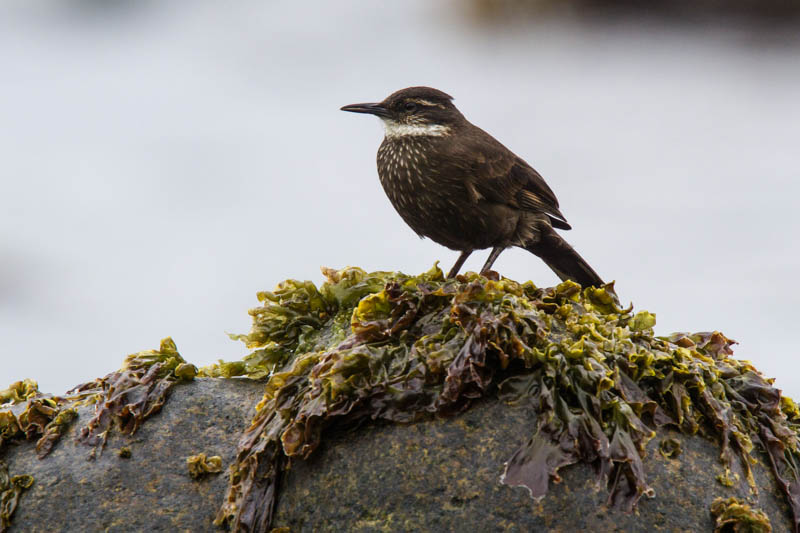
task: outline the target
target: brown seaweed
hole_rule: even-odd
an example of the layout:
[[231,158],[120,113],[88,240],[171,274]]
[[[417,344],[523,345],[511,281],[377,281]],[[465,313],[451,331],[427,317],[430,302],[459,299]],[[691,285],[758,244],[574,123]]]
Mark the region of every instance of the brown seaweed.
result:
[[173,386],[180,380],[192,380],[198,371],[193,365],[187,364],[179,354],[175,344],[170,337],[161,340],[160,349],[141,352],[130,355],[125,360],[121,369],[89,383],[76,387],[72,392],[90,393],[96,405],[94,417],[80,430],[77,440],[93,448],[90,457],[95,457],[96,453],[104,448],[109,432],[115,427],[123,434],[133,435],[144,420],[158,412],[164,404]]
[[436,267],[416,278],[395,273],[368,273],[356,268],[324,272],[329,280],[319,288],[308,282],[286,281],[271,293],[258,293],[262,306],[251,311],[254,324],[250,334],[236,336],[255,351],[243,361],[201,369],[201,375],[244,375],[269,378],[255,418],[240,440],[238,454],[230,470],[229,490],[215,522],[229,522],[235,531],[268,531],[281,474],[289,461],[308,457],[319,445],[327,426],[373,420],[402,423],[463,412],[476,399],[495,392],[508,402],[527,402],[539,414],[531,439],[512,455],[506,465],[503,483],[526,487],[534,498],[543,497],[563,466],[581,462],[591,464],[609,489],[609,504],[631,511],[642,496],[654,497],[642,467],[645,448],[658,427],[668,424],[688,434],[701,433],[717,440],[726,473],[737,460],[755,491],[750,465],[755,444],[767,451],[797,521],[800,511],[798,476],[799,410],[748,363],[731,358],[733,341],[718,332],[654,336],[655,315],[619,306],[612,285],[584,290],[570,281],[548,289],[470,274],[448,281]]
[[41,459],[47,456],[69,426],[77,418],[77,412],[74,408],[65,406],[56,398],[44,395],[38,396],[29,395],[26,401],[25,409],[16,415],[10,410],[0,412],[0,451],[6,443],[19,438],[30,440],[39,437],[35,447],[38,457]]

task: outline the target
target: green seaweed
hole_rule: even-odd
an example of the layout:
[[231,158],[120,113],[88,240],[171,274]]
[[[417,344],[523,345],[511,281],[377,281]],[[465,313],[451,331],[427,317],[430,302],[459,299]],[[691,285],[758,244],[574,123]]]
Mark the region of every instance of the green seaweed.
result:
[[731,471],[730,468],[726,467],[723,472],[717,475],[715,479],[722,485],[726,487],[732,487],[739,481],[739,477],[737,473]]
[[22,434],[17,418],[11,410],[0,411],[0,451],[2,451],[6,443],[13,440]]
[[737,459],[752,489],[756,490],[750,469],[756,444],[766,451],[795,516],[795,532],[800,509],[798,470],[800,411],[747,362],[731,359],[733,341],[718,332],[654,336],[654,314],[620,307],[612,285],[584,289],[569,281],[547,290],[505,279],[470,274],[447,280],[437,266],[417,277],[385,272],[367,273],[358,268],[323,271],[329,280],[319,288],[309,282],[285,281],[273,292],[258,293],[262,306],[250,311],[254,322],[250,334],[234,336],[254,350],[244,361],[214,365],[200,370],[200,375],[240,375],[269,378],[255,418],[242,437],[231,473],[228,491],[215,523],[229,523],[235,531],[268,531],[281,475],[291,460],[307,458],[318,447],[326,426],[376,420],[404,423],[462,412],[476,399],[495,393],[508,402],[526,402],[539,413],[531,439],[509,458],[502,480],[506,485],[526,487],[534,498],[542,498],[562,467],[579,462],[591,463],[609,488],[609,504],[631,511],[642,496],[654,497],[643,470],[645,448],[659,426],[669,425],[689,434],[700,433],[717,440],[726,472]]
[[12,405],[26,401],[29,398],[39,394],[37,382],[30,379],[26,379],[12,383],[7,389],[0,391],[0,405],[8,403]]
[[666,459],[673,459],[678,457],[681,453],[681,446],[679,441],[673,438],[665,438],[660,441],[659,446],[659,453]]
[[21,495],[23,491],[31,487],[34,481],[33,477],[29,475],[22,475],[10,476],[7,464],[0,459],[0,533],[4,533],[10,528],[13,515],[17,507]]
[[212,473],[219,473],[222,469],[222,460],[220,456],[215,456],[207,457],[205,453],[201,453],[199,454],[190,456],[186,460],[187,466],[190,476],[194,479],[198,479]]
[[717,497],[711,504],[711,513],[715,520],[715,526],[714,533],[770,533],[772,529],[769,519],[761,509],[754,509],[740,499],[731,497],[726,499]]

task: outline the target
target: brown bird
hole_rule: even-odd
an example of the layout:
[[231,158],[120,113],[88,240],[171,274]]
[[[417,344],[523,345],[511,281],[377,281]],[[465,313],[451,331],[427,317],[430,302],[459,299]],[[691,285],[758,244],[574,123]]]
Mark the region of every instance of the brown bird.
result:
[[603,281],[588,264],[554,229],[571,229],[559,207],[556,196],[537,171],[491,136],[468,121],[452,103],[452,97],[441,91],[427,87],[411,87],[397,91],[381,102],[346,105],[341,110],[379,116],[385,127],[385,137],[378,151],[377,164],[380,181],[393,206],[404,220],[417,234],[461,253],[447,277],[454,277],[473,250],[493,248],[480,273],[487,272],[504,249],[513,246],[521,247],[540,257],[562,280],[570,279],[584,286],[602,286]]

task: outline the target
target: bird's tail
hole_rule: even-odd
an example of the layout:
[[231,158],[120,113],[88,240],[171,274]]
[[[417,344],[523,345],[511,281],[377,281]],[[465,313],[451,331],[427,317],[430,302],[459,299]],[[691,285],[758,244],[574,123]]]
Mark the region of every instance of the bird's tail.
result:
[[605,283],[591,267],[555,230],[548,226],[541,229],[541,237],[537,242],[524,246],[527,250],[541,258],[559,277],[562,281],[569,280],[575,281],[584,287],[591,286],[599,287]]

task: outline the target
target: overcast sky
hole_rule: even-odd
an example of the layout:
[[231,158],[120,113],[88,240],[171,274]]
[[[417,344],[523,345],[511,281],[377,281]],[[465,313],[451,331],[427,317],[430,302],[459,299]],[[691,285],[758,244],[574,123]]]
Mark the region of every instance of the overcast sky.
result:
[[[27,376],[39,381],[41,390],[57,393],[118,368],[125,354],[157,346],[161,337],[172,336],[186,359],[199,364],[240,358],[247,351],[224,332],[248,332],[255,294],[288,277],[322,282],[319,266],[422,272],[438,260],[447,270],[458,254],[416,237],[393,210],[378,183],[374,156],[383,134],[376,118],[339,112],[343,104],[379,100],[402,86],[428,84],[450,93],[464,114],[528,161],[546,177],[574,229],[563,234],[605,279],[615,279],[621,300],[657,314],[656,332],[719,330],[740,342],[735,356],[750,360],[790,395],[800,399],[800,364],[796,346],[797,275],[800,271],[798,204],[800,170],[800,45],[763,39],[741,28],[672,27],[634,20],[599,23],[542,20],[510,27],[479,26],[445,2],[255,2],[171,1],[97,10],[95,3],[6,0],[0,8],[0,169],[0,387]],[[558,280],[539,259],[521,250],[508,250],[494,266],[502,275],[547,286]],[[474,254],[465,268],[479,269],[488,252]]]

